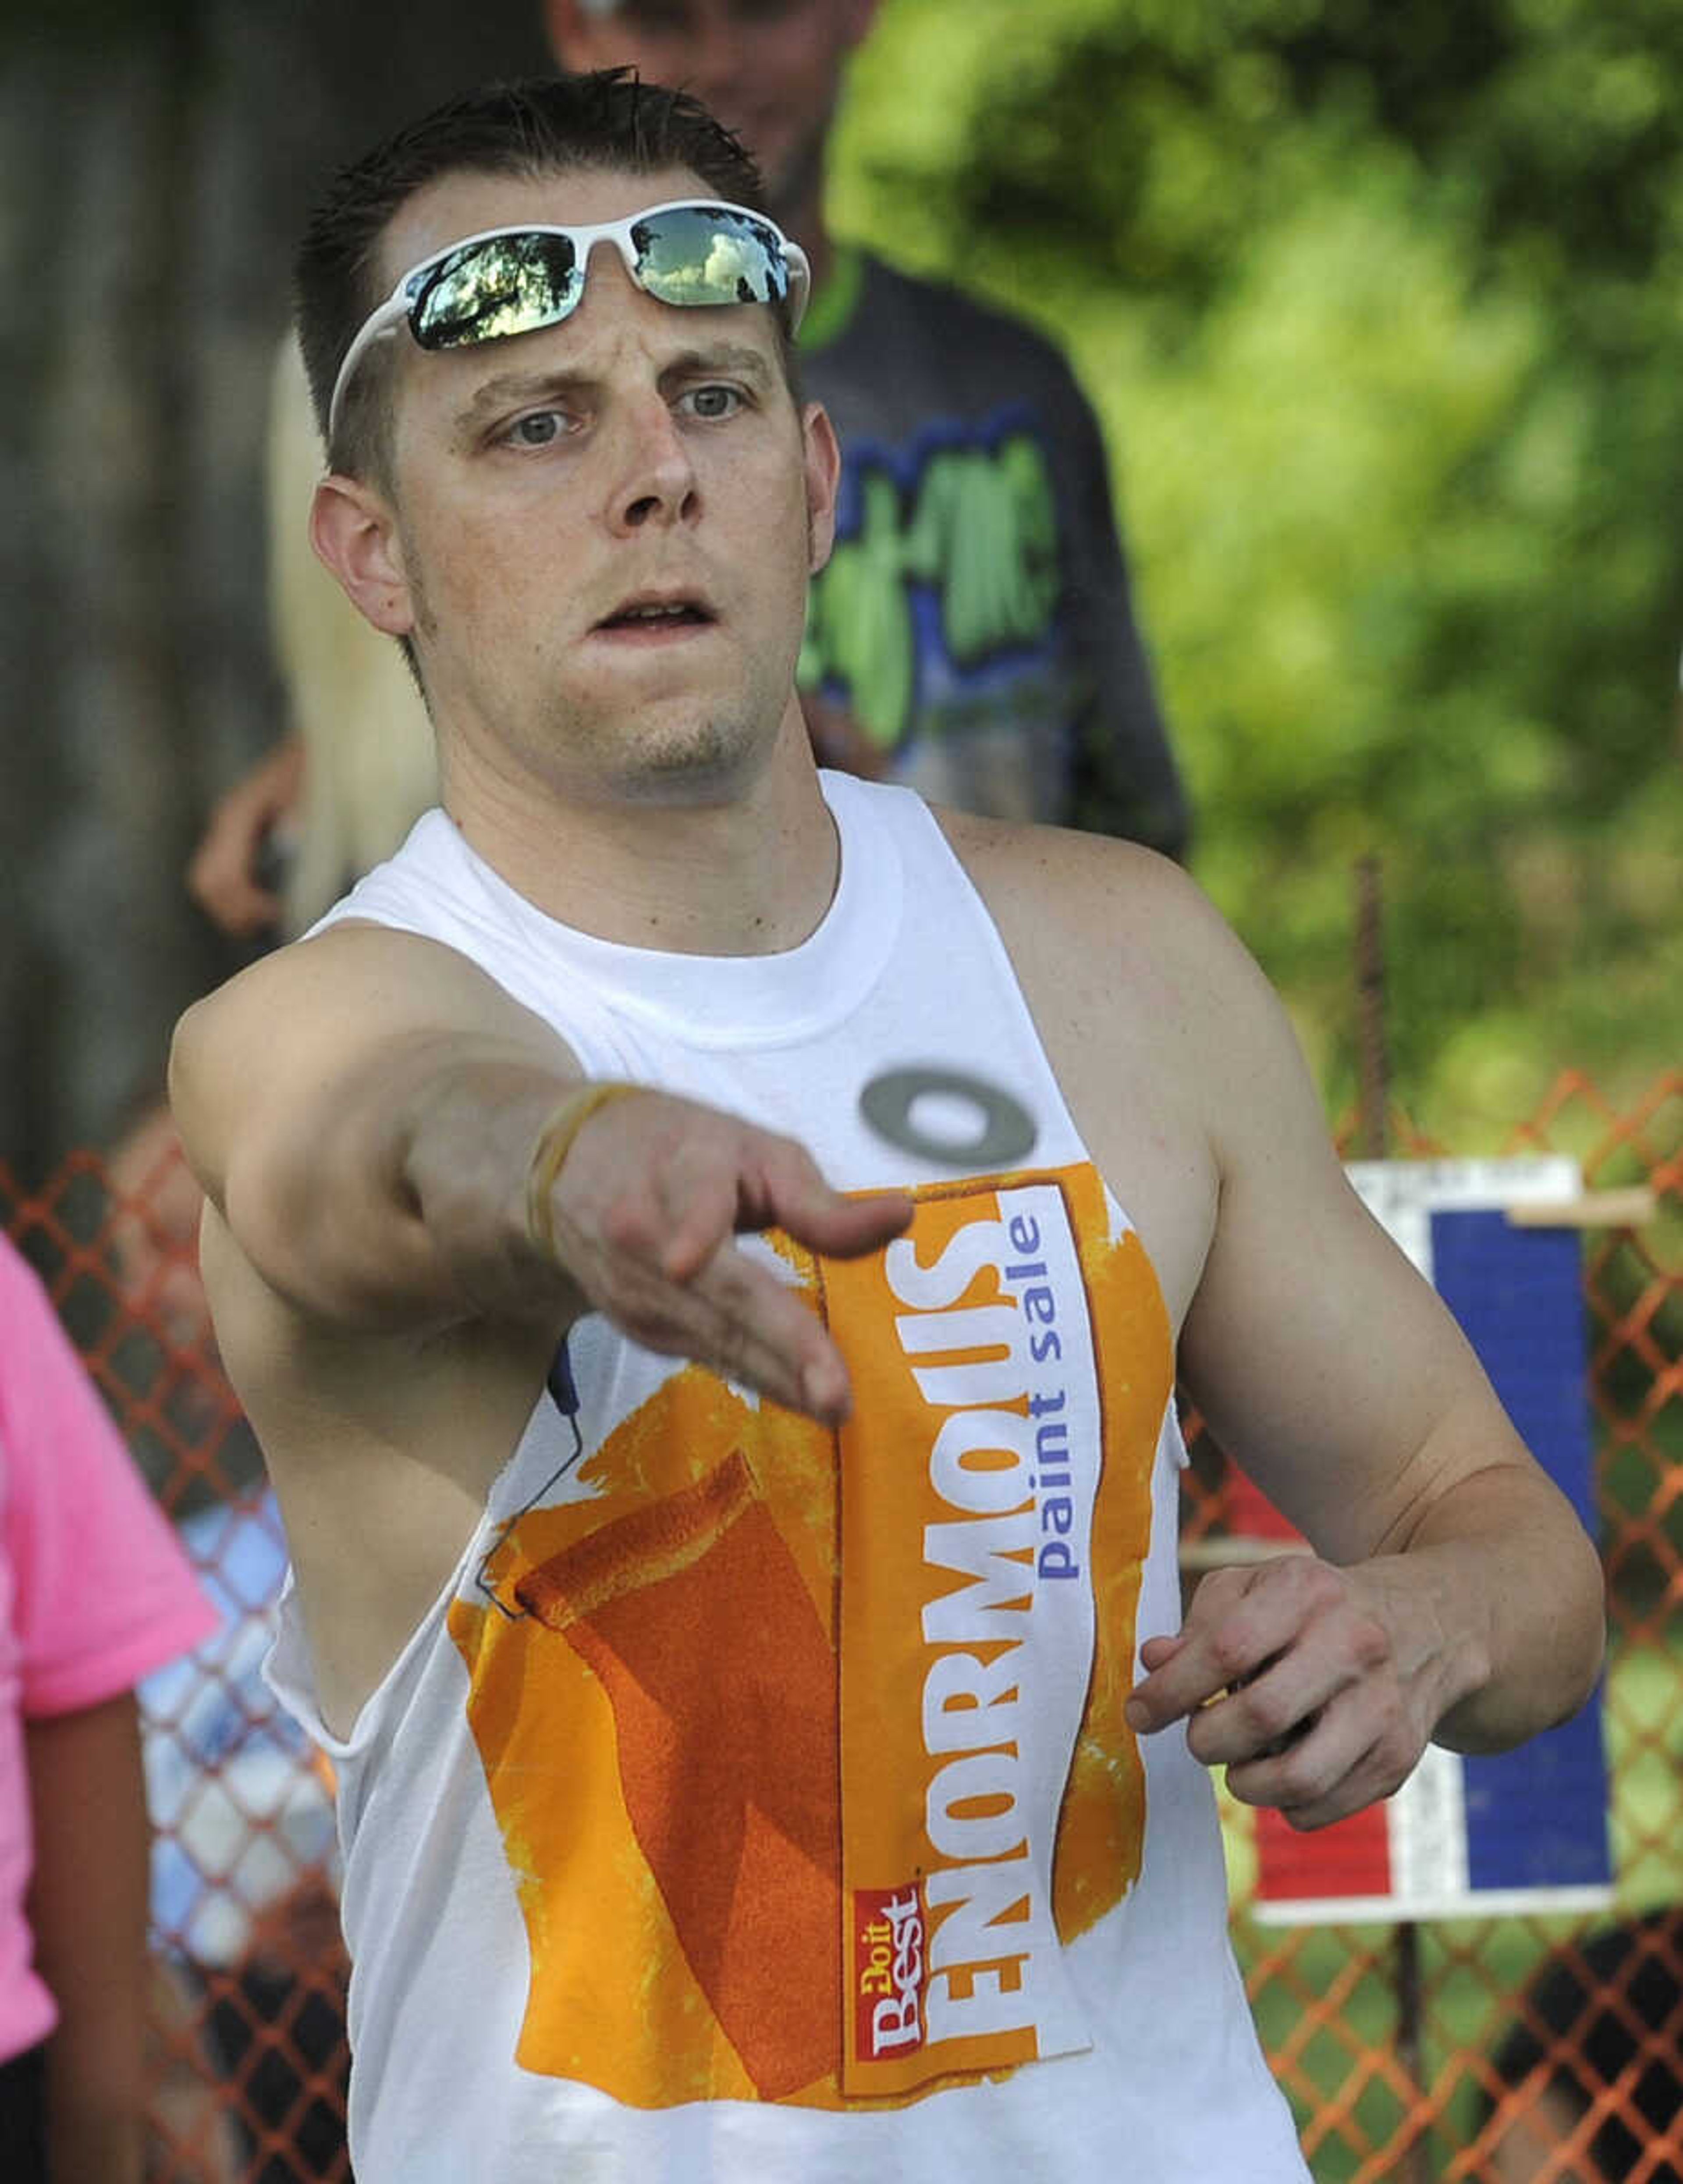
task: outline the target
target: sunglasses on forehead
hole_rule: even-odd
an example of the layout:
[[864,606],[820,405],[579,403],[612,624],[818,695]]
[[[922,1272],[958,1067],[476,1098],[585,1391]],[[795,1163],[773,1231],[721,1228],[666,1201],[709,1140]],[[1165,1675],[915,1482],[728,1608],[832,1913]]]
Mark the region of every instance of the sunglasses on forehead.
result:
[[329,442],[333,440],[347,390],[370,345],[405,323],[421,349],[436,350],[502,339],[558,324],[572,314],[583,297],[589,254],[598,241],[614,243],[636,285],[663,303],[686,308],[761,303],[786,309],[790,335],[797,331],[811,282],[808,259],[769,219],[746,209],[714,199],[666,202],[618,221],[581,226],[528,226],[491,230],[463,239],[408,270],[359,329],[344,355],[330,404]]

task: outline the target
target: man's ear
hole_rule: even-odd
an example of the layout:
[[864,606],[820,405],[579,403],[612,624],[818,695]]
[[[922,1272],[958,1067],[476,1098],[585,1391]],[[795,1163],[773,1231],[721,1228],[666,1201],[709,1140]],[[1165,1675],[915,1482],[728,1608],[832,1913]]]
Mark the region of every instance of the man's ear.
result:
[[315,490],[310,516],[310,536],[314,550],[364,616],[381,632],[400,638],[412,633],[415,616],[394,515],[382,496],[360,481],[336,473],[323,478]]
[[826,411],[818,404],[808,404],[802,415],[808,516],[809,574],[815,575],[828,563],[834,540],[837,493],[841,469],[841,454],[836,433]]

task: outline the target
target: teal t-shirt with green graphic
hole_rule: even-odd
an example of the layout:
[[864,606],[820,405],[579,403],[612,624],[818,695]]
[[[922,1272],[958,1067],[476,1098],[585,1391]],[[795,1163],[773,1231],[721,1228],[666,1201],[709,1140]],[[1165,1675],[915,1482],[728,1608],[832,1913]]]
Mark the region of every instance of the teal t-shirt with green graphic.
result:
[[[825,404],[840,434],[843,462],[835,551],[813,589],[800,671],[803,690],[828,702],[814,710],[821,755],[917,787],[933,800],[1005,818],[1075,825],[1130,838],[1177,855],[1186,849],[1189,816],[1133,610],[1097,423],[1059,354],[1031,330],[951,290],[898,273],[864,253],[843,251],[802,338],[802,365],[808,396]],[[845,723],[843,747],[826,746],[825,719]]]

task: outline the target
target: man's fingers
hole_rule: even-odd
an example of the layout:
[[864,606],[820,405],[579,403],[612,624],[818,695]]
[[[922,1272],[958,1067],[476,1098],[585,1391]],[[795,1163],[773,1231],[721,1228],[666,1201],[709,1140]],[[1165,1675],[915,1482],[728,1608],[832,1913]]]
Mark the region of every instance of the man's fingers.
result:
[[723,1236],[776,1226],[808,1249],[833,1257],[858,1257],[880,1247],[905,1229],[912,1216],[912,1201],[902,1191],[882,1192],[854,1200],[834,1192],[814,1172],[792,1188],[759,1190],[753,1181],[736,1186],[728,1178],[697,1176],[667,1193],[672,1225],[660,1256],[664,1271],[675,1281],[690,1280],[701,1270]]
[[738,1234],[777,1227],[808,1248],[832,1256],[854,1256],[880,1247],[909,1224],[913,1201],[902,1191],[848,1198],[832,1190],[801,1145],[689,1102],[657,1095],[604,1104],[581,1123],[549,1196],[557,1262],[627,1334],[665,1354],[685,1355],[784,1404],[835,1424],[847,1416],[851,1393],[841,1353],[808,1305],[770,1269],[753,1263],[734,1243]]
[[669,1227],[658,1256],[661,1270],[669,1280],[681,1284],[693,1281],[736,1232],[738,1190],[736,1176],[717,1167],[680,1177],[664,1177],[661,1204]]
[[568,1158],[577,1173],[592,1159],[608,1161],[612,1130],[630,1131],[647,1186],[603,1212],[607,1240],[618,1248],[649,1254],[669,1279],[682,1284],[696,1279],[722,1241],[733,1234],[777,1227],[814,1251],[836,1256],[856,1256],[877,1248],[903,1231],[912,1217],[912,1200],[903,1191],[885,1191],[853,1198],[832,1190],[804,1146],[705,1110],[664,1100],[640,1100],[606,1107],[587,1118]]
[[[1137,1731],[1149,1733],[1194,1713],[1248,1684],[1268,1665],[1291,1648],[1312,1618],[1341,1594],[1339,1574],[1308,1557],[1293,1556],[1244,1571],[1222,1569],[1208,1577],[1195,1596],[1172,1654],[1144,1663],[1150,1672],[1130,1696],[1126,1717]],[[1316,1699],[1305,1696],[1306,1711]]]
[[1226,1780],[1235,1797],[1247,1804],[1277,1807],[1293,1827],[1307,1832],[1328,1825],[1393,1792],[1410,1770],[1415,1753],[1400,1719],[1387,1713],[1377,1714],[1353,1691],[1333,1701],[1306,1726],[1301,1736],[1244,1763],[1229,1765]]
[[708,1323],[696,1329],[706,1348],[690,1348],[691,1355],[792,1409],[805,1412],[828,1424],[839,1424],[847,1413],[851,1396],[847,1374],[838,1349],[812,1310],[770,1272],[751,1262],[734,1243],[720,1246],[708,1268],[685,1294]]
[[1182,1633],[1175,1641],[1147,1641],[1141,1658],[1148,1673],[1130,1696],[1124,1713],[1136,1733],[1152,1733],[1192,1714],[1219,1698],[1259,1667],[1265,1655],[1254,1650],[1247,1630],[1219,1624],[1212,1628],[1200,1627],[1190,1615]]
[[1145,1680],[1136,1686],[1124,1708],[1125,1719],[1136,1735],[1152,1733],[1179,1716],[1174,1709],[1175,1699],[1155,1674],[1175,1658],[1182,1649],[1185,1641],[1178,1636],[1156,1635],[1143,1641],[1139,1649],[1141,1662],[1147,1674]]
[[592,1245],[575,1235],[564,1257],[575,1269],[592,1304],[633,1339],[664,1354],[686,1357],[792,1409],[806,1412],[832,1425],[846,1416],[850,1399],[847,1371],[835,1344],[801,1295],[747,1256],[727,1234],[692,1280],[670,1280],[654,1255]]
[[905,1231],[912,1218],[914,1207],[910,1195],[901,1190],[887,1190],[857,1198],[838,1199],[825,1211],[816,1231],[799,1240],[834,1257],[861,1256],[883,1245]]
[[[1188,1740],[1194,1757],[1205,1765],[1235,1765],[1286,1747],[1323,1709],[1336,1688],[1326,1667],[1295,1648],[1228,1687],[1221,1696],[1201,1706],[1189,1725]],[[1348,1680],[1338,1672],[1337,1685]]]
[[837,1257],[856,1257],[878,1248],[903,1231],[912,1218],[913,1201],[904,1190],[888,1190],[848,1197],[832,1190],[806,1150],[793,1140],[783,1140],[769,1151],[758,1190],[751,1186],[745,1193],[744,1212],[750,1227],[778,1225],[795,1240],[818,1252]]
[[1127,1702],[1126,1717],[1137,1731],[1150,1731],[1186,1718],[1188,1749],[1205,1766],[1225,1765],[1229,1786],[1243,1802],[1279,1808],[1295,1828],[1319,1829],[1393,1792],[1417,1760],[1425,1736],[1397,1670],[1391,1632],[1345,1573],[1308,1556],[1281,1559],[1247,1572],[1219,1571],[1199,1589],[1178,1640],[1148,1639],[1140,1650],[1146,1674]]

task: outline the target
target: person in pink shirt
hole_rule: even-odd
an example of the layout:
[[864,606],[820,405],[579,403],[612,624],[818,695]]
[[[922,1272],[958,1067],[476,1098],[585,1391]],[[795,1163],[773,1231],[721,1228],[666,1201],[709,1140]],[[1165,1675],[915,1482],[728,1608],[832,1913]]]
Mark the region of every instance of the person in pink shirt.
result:
[[147,1840],[134,1685],[142,1675],[201,1641],[217,1619],[81,1367],[40,1284],[11,1244],[0,1235],[0,2177],[22,2184],[138,2184],[142,2175]]

